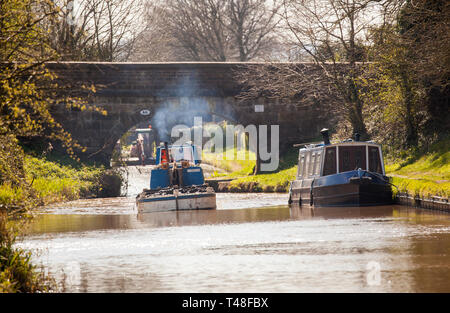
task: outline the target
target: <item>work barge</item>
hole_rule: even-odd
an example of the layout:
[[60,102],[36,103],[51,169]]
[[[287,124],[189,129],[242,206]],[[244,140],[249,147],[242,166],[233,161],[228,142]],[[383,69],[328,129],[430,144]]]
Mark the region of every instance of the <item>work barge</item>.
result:
[[200,166],[200,160],[197,147],[191,143],[169,146],[167,142],[163,142],[157,149],[156,154],[156,166],[151,170],[150,177],[150,188],[142,191],[136,198],[136,202],[137,208],[140,213],[147,213],[165,211],[209,209],[216,209],[216,195],[212,187],[208,186],[205,182],[202,168]]

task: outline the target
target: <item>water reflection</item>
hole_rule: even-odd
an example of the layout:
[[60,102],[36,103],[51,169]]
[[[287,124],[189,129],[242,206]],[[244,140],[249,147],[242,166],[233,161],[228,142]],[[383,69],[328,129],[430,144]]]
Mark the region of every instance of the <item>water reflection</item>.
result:
[[[419,210],[402,206],[354,207],[324,208],[317,208],[308,206],[288,205],[282,205],[242,209],[231,209],[227,207],[216,210],[201,210],[140,213],[130,207],[130,200],[124,197],[123,202],[128,203],[128,214],[99,214],[95,207],[96,214],[89,214],[85,211],[80,211],[80,206],[87,209],[85,200],[77,202],[78,207],[70,207],[63,211],[67,214],[40,214],[31,226],[30,234],[64,232],[80,232],[111,229],[127,229],[151,227],[163,227],[235,223],[243,223],[296,220],[319,219],[346,219],[375,218],[392,218],[405,219],[413,223],[434,223],[438,220],[448,221],[450,215],[436,211]],[[102,199],[102,207],[109,208],[110,204],[104,205],[109,199]],[[116,202],[116,198],[109,200]]]
[[[287,206],[285,195],[261,195],[252,198],[248,195],[220,195],[218,210],[166,212],[139,214],[134,210],[132,198],[119,198],[89,203],[83,201],[72,203],[66,207],[48,208],[53,214],[42,214],[32,227],[31,232],[19,245],[39,251],[35,256],[37,262],[45,265],[58,281],[66,282],[66,277],[76,277],[75,281],[63,284],[66,292],[229,292],[235,290],[246,292],[332,292],[336,291],[351,292],[367,291],[376,292],[450,291],[450,214],[395,206],[356,208],[320,208]],[[368,279],[371,269],[370,264],[379,265],[380,282],[371,283]],[[75,267],[77,275],[70,275]]]

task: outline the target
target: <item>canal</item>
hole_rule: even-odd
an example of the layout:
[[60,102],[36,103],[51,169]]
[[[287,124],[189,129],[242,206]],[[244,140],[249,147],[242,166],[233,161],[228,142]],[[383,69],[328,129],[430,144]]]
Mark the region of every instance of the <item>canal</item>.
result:
[[210,211],[169,212],[138,214],[134,206],[134,197],[147,183],[146,169],[133,174],[127,197],[84,200],[55,205],[42,209],[30,228],[29,233],[18,242],[19,246],[32,250],[34,262],[52,274],[63,291],[70,292],[450,292],[450,214],[398,206],[359,208],[301,208],[287,206],[288,194],[217,194],[218,209]]

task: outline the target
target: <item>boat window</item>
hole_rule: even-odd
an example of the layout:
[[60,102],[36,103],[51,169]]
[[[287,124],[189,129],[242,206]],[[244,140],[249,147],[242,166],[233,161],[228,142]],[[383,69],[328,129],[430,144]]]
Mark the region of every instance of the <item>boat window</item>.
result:
[[306,177],[308,175],[310,166],[311,152],[306,152],[305,155],[305,164],[303,170],[303,177]]
[[339,172],[343,172],[355,170],[359,168],[366,170],[366,146],[339,146]]
[[178,162],[182,160],[191,161],[193,161],[192,148],[191,146],[175,146],[170,148],[170,154],[174,161]]
[[297,176],[300,177],[302,177],[304,172],[305,158],[305,154],[303,153],[301,153],[299,157],[298,172]]
[[376,172],[382,174],[381,160],[380,159],[379,148],[377,147],[373,147],[369,146],[368,148],[369,160],[369,171],[374,172]]
[[323,173],[324,177],[326,175],[336,174],[337,171],[336,166],[336,147],[328,147],[330,148],[326,148],[324,166]]
[[314,170],[315,161],[316,157],[316,153],[314,152],[312,153],[311,154],[311,158],[309,166],[308,174],[309,176],[313,176]]
[[321,152],[317,152],[316,155],[315,164],[314,175],[320,175],[321,159]]

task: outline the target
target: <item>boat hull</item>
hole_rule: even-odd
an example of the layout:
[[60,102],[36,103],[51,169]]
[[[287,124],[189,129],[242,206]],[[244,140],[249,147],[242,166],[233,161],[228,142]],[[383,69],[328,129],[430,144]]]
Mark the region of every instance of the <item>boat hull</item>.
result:
[[290,202],[302,205],[312,205],[320,207],[337,206],[345,206],[349,207],[354,206],[366,206],[387,205],[393,203],[391,187],[389,183],[375,176],[371,177],[360,177],[357,171],[352,171],[334,175],[326,176],[315,179],[298,181],[293,181],[291,185],[290,194]]
[[389,185],[370,183],[349,183],[340,185],[317,187],[313,188],[313,204],[318,207],[333,206],[371,206],[392,204],[392,193]]
[[158,196],[142,198],[138,198],[136,202],[138,211],[141,213],[146,213],[167,211],[188,210],[216,209],[216,197],[215,193],[194,193],[192,194],[186,194],[170,195]]

